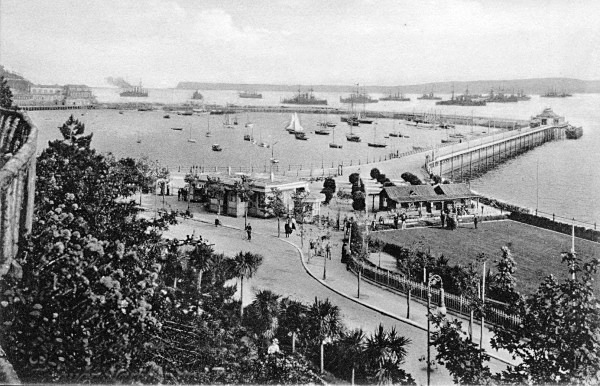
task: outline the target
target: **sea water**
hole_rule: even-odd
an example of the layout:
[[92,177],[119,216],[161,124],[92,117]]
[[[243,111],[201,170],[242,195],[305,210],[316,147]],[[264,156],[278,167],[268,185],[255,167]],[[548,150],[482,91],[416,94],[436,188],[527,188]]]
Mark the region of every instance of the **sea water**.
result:
[[[59,111],[29,112],[40,129],[38,148],[43,149],[49,140],[58,138],[60,134],[56,128],[71,114],[85,123],[88,132],[94,132],[93,146],[100,151],[112,153],[120,157],[149,157],[174,170],[186,171],[191,165],[214,166],[251,167],[258,171],[270,170],[270,158],[277,158],[279,169],[316,168],[377,160],[392,153],[410,151],[414,147],[437,145],[447,134],[445,130],[419,129],[405,125],[396,120],[379,119],[372,125],[362,125],[352,130],[363,138],[361,143],[347,142],[344,135],[351,131],[336,114],[298,114],[309,137],[309,141],[298,141],[284,130],[291,117],[291,113],[239,113],[230,117],[239,121],[233,129],[223,126],[224,116],[213,115],[185,116],[170,113],[170,119],[163,118],[166,112],[125,110],[121,115],[118,110]],[[568,98],[543,98],[533,95],[531,100],[514,103],[491,103],[484,107],[438,106],[432,101],[415,99],[419,95],[409,95],[411,102],[382,101],[364,106],[369,111],[385,111],[454,114],[504,118],[527,119],[549,106],[573,125],[583,126],[584,134],[580,139],[550,142],[506,162],[471,182],[471,187],[480,193],[542,212],[593,224],[600,221],[600,206],[597,201],[600,184],[600,94],[577,94]],[[178,104],[188,101],[194,90],[150,89],[148,98],[121,98],[116,88],[93,88],[99,102],[128,102]],[[237,90],[200,90],[206,103],[226,105],[278,106],[281,99],[293,96],[293,92],[262,92],[263,99],[239,99]],[[343,145],[343,149],[331,149],[328,144],[334,141],[333,135],[321,136],[312,133],[325,118],[335,123],[335,142]],[[349,107],[340,103],[339,98],[348,94],[319,92],[314,96],[327,99],[329,107],[345,110]],[[482,135],[489,130],[484,127],[459,127],[465,134]],[[257,142],[266,142],[270,147],[260,147],[242,139],[245,134],[253,135]],[[367,147],[367,142],[385,142],[386,148]],[[211,146],[217,142],[224,148],[222,152],[211,152]],[[410,138],[389,137],[390,132],[398,132]],[[255,125],[253,130],[244,127],[249,121]],[[196,143],[188,142],[189,137],[195,139]],[[178,126],[182,131],[171,130]],[[355,106],[360,112],[363,106]],[[384,95],[371,94],[376,98]]]

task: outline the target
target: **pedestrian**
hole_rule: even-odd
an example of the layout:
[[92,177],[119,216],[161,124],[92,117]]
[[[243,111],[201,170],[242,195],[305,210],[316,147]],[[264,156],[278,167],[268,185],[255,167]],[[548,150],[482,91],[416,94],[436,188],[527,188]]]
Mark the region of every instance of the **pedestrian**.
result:
[[180,189],[182,188],[178,189],[178,201],[180,201],[181,197],[181,193],[182,189]]
[[481,205],[481,209],[482,217],[484,212],[484,207],[485,206]]
[[286,239],[287,237],[288,239],[291,232],[291,229],[289,224],[286,222],[284,225]]
[[397,229],[398,229],[398,224],[399,220],[398,215],[396,212],[394,215],[394,228]]
[[401,216],[401,221],[402,229],[405,230],[406,228],[406,223],[407,217],[406,213],[402,213]]
[[474,228],[477,229],[478,225],[478,217],[476,213],[474,216]]
[[252,234],[252,228],[250,224],[249,222],[245,228],[247,235],[248,241],[251,241],[251,236],[252,238],[251,232]]
[[441,228],[444,228],[445,224],[446,216],[444,212],[442,212],[440,216],[441,222]]
[[346,242],[344,242],[342,248],[342,254],[341,263],[346,263],[348,258],[347,253],[348,243]]
[[325,247],[325,254],[327,259],[331,260],[331,246],[329,241],[327,241]]
[[296,221],[294,217],[292,217],[291,222],[291,224],[292,230],[296,230]]

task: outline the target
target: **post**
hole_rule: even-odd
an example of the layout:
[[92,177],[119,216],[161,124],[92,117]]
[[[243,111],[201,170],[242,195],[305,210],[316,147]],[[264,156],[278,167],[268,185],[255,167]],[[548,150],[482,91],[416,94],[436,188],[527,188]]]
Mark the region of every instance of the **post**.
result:
[[327,260],[327,253],[325,253],[324,256],[324,263],[323,276],[323,280],[326,280],[326,268],[327,262],[326,264]]
[[[482,307],[486,306],[485,305],[485,281],[486,275],[485,273],[486,261],[483,262],[483,267],[482,284],[481,293]],[[483,341],[484,329],[484,320],[483,309],[482,312],[481,318],[480,335],[480,350],[482,350]]]
[[427,385],[429,386],[431,384],[430,379],[430,339],[430,306],[431,300],[430,287],[430,283],[428,280],[427,287]]
[[325,341],[321,340],[320,351],[320,369],[322,375],[324,372],[324,342]]

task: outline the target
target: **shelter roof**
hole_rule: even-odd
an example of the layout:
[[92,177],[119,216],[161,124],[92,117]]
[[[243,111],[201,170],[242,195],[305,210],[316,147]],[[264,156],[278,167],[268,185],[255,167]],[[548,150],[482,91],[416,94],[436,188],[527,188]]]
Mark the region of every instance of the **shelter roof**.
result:
[[425,185],[414,185],[402,186],[384,187],[383,190],[389,199],[398,202],[408,202],[431,201],[458,199],[476,197],[477,195],[471,191],[466,184],[444,184],[435,186]]

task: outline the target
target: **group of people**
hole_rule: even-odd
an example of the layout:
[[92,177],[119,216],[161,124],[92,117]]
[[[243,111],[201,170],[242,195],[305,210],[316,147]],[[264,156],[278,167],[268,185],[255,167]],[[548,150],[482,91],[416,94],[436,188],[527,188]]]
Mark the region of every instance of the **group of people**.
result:
[[182,201],[180,200],[187,201],[188,199],[188,193],[187,189],[183,188],[179,188],[181,189],[178,189],[178,201]]
[[288,215],[287,219],[284,225],[285,233],[286,238],[290,238],[289,237],[296,228],[296,220],[292,217]]
[[324,255],[326,259],[331,259],[331,246],[330,242],[327,238],[327,236],[323,236],[315,239],[309,239],[309,258],[312,256],[322,256]]

